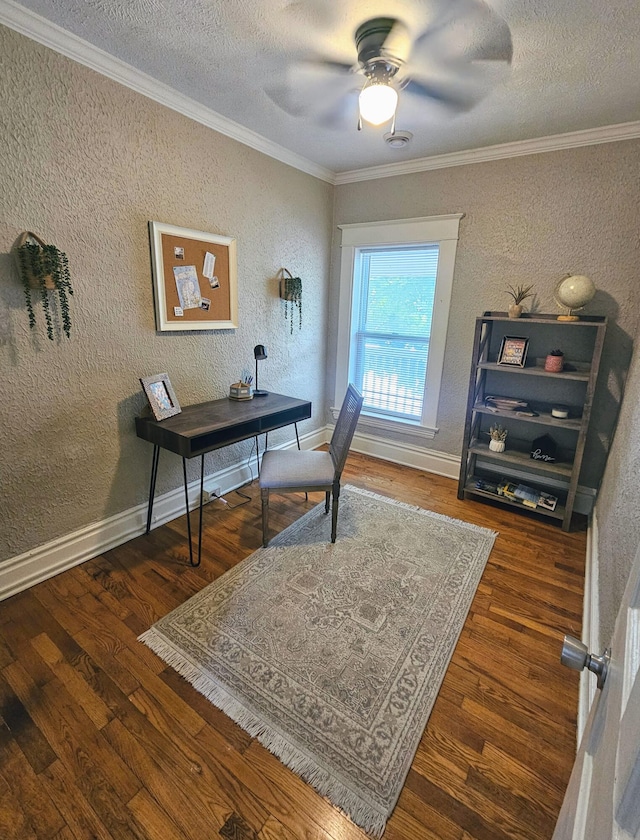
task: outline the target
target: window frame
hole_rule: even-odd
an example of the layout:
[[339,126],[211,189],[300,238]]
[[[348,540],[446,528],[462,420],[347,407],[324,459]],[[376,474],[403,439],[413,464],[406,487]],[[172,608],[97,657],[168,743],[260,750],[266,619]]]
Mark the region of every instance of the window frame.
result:
[[353,364],[352,353],[352,318],[354,311],[354,289],[356,256],[362,249],[404,246],[439,245],[439,254],[432,321],[422,414],[419,420],[392,417],[363,409],[361,416],[362,423],[384,431],[404,427],[413,432],[432,438],[437,434],[437,417],[444,362],[444,357],[460,220],[464,214],[451,214],[440,216],[340,225],[341,237],[340,285],[334,405],[339,407],[346,392]]

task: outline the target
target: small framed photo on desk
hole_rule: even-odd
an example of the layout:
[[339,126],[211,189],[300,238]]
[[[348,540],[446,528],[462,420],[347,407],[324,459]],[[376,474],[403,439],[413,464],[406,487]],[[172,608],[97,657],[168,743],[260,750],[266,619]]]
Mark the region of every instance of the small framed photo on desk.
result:
[[145,377],[140,379],[141,384],[146,395],[152,412],[156,420],[160,421],[177,414],[181,413],[181,408],[173,390],[168,375],[165,373]]
[[504,336],[501,345],[497,361],[498,365],[508,365],[524,367],[526,359],[529,339],[525,337]]

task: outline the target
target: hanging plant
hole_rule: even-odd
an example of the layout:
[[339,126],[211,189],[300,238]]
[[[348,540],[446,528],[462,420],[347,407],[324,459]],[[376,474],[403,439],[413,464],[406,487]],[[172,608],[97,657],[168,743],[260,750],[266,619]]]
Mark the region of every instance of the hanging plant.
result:
[[293,335],[294,311],[297,306],[298,310],[299,329],[302,329],[302,281],[300,277],[293,277],[287,269],[283,267],[280,283],[280,298],[285,301],[285,320],[290,320],[290,331]]
[[36,318],[34,306],[34,295],[39,295],[46,321],[48,338],[53,341],[54,336],[52,310],[55,305],[56,297],[59,306],[63,330],[68,339],[70,337],[71,321],[69,303],[69,296],[73,295],[67,255],[52,245],[45,244],[38,236],[30,232],[24,232],[20,238],[17,250],[17,257],[20,276],[24,289],[30,329],[36,326]]

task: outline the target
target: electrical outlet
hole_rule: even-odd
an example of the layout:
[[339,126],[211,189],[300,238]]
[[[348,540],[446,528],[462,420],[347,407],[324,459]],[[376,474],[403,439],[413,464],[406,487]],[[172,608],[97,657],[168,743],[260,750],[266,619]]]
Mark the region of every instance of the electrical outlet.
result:
[[221,487],[215,487],[210,489],[204,488],[202,495],[202,505],[207,504],[210,502],[215,501],[216,498],[220,498],[222,490]]

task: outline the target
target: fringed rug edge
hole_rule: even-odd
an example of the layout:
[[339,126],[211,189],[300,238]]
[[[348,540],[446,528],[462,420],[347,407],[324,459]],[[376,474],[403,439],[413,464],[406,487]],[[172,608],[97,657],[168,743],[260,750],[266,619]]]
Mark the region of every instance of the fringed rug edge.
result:
[[381,837],[396,803],[384,814],[344,785],[330,773],[291,744],[209,677],[197,666],[188,661],[163,635],[152,627],[137,638],[184,678],[201,694],[259,742],[286,766],[314,788],[321,795],[327,797],[332,804],[339,808],[357,825],[373,838]]

